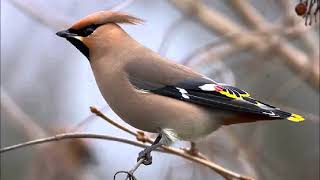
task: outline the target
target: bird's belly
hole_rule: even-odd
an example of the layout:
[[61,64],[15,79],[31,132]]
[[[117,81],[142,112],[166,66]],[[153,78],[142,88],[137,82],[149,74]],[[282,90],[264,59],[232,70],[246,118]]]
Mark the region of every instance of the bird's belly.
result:
[[[177,134],[179,138],[186,140],[195,139],[207,135],[220,127],[221,121],[215,118],[215,114],[207,109],[194,104],[181,101],[171,98],[150,93],[137,93],[127,97],[121,96],[108,101],[109,104],[115,113],[119,115],[122,119],[135,128],[150,132],[158,132],[159,129],[169,128],[174,130]],[[113,101],[119,101],[123,103],[115,102]]]

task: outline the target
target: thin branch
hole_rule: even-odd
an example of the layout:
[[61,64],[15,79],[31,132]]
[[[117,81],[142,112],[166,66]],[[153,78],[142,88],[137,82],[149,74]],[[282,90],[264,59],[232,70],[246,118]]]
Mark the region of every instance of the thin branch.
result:
[[[275,43],[275,48],[280,47],[280,51],[277,52],[287,64],[289,67],[293,68],[296,72],[297,77],[301,80],[305,80],[310,81],[307,77],[315,77],[311,81],[319,81],[319,70],[317,74],[312,74],[310,76],[310,72],[313,73],[314,69],[312,67],[312,62],[309,61],[307,56],[303,51],[299,52],[300,50],[290,45],[289,42],[282,38],[276,33],[269,31],[265,31],[267,33],[265,34],[269,39],[273,39],[277,38],[279,42],[274,43],[270,42],[271,48]],[[250,2],[241,0],[233,0],[229,2],[233,5],[233,6],[247,22],[250,26],[258,31],[264,31],[266,27],[270,27],[271,25],[257,10]],[[296,53],[304,56],[304,65],[299,64],[303,58],[298,59],[290,55]],[[249,150],[246,150],[247,156],[252,155],[251,160],[255,159],[254,154],[249,152]],[[315,87],[319,89],[319,82],[311,82]],[[303,76],[300,75],[303,74]]]
[[90,111],[100,117],[105,120],[109,123],[122,130],[134,136],[137,136],[137,133],[121,125],[110,119],[106,116],[100,111],[95,107],[91,106],[90,109]]
[[[276,45],[275,49],[279,49],[278,53],[283,57],[281,59],[285,60],[286,64],[290,66],[295,66],[292,68],[295,68],[297,75],[303,74],[307,74],[309,76],[304,76],[303,80],[305,79],[307,82],[312,83],[315,87],[319,89],[319,71],[314,69],[312,63],[308,60],[308,56],[304,53],[295,47],[290,45],[288,41],[278,36],[279,39]],[[259,30],[263,30],[266,26],[270,26],[270,23],[266,21],[264,17],[247,1],[237,0],[230,1],[243,17],[244,16],[246,21],[252,25],[255,29]],[[267,36],[271,39],[276,37],[274,33],[267,32]],[[297,55],[302,58],[298,59],[294,56],[291,55]],[[303,63],[302,59],[305,59]],[[304,56],[304,58],[301,57]]]
[[259,14],[257,10],[248,2],[244,2],[241,0],[233,0],[229,2],[233,5],[234,8],[238,10],[247,22],[254,28],[260,30],[264,29],[267,26],[269,26],[269,24],[265,22],[265,20],[263,16]]
[[123,138],[121,138],[105,135],[96,134],[84,133],[64,133],[62,134],[57,134],[57,135],[45,138],[42,138],[30,141],[6,147],[0,149],[0,153],[2,153],[6,152],[25,147],[38,144],[41,144],[54,141],[58,141],[66,139],[85,138],[103,139],[106,140],[115,141],[124,143],[144,148],[148,146],[135,141],[134,141]]
[[[301,29],[301,26],[295,24],[291,26],[280,26],[276,25],[271,27],[267,27],[262,30],[258,30],[246,32],[242,32],[241,34],[235,34],[225,35],[224,38],[220,38],[198,49],[197,49],[191,54],[182,60],[183,64],[187,65],[191,65],[192,63],[196,63],[195,66],[201,65],[214,62],[215,60],[222,59],[231,54],[248,49],[248,47],[242,47],[242,48],[230,45],[228,41],[228,39],[232,39],[241,36],[248,36],[248,34],[250,34],[256,36],[266,36],[266,34],[271,34],[269,33],[280,35],[294,36],[311,30],[312,28],[310,26],[306,28]],[[193,62],[205,56],[205,57],[209,57],[211,58],[206,58],[206,60],[199,62]]]
[[[59,141],[64,139],[85,138],[105,139],[106,140],[116,141],[144,148],[147,147],[146,145],[138,142],[122,138],[115,137],[111,136],[95,134],[81,133],[65,133],[63,134],[59,134],[51,137],[39,139],[7,147],[0,149],[0,153],[1,153],[28,146],[38,144],[55,141]],[[219,165],[213,162],[203,158],[192,155],[183,150],[171,147],[163,146],[158,151],[164,152],[176,155],[184,158],[198,163],[208,167],[227,179],[230,178],[234,178],[242,180],[251,180],[251,177],[247,177],[226,169]],[[139,133],[133,131],[129,129],[124,127],[112,120],[108,118],[101,112],[95,108],[91,107],[92,112],[98,116],[102,118],[111,124],[128,133],[138,137]],[[146,142],[152,143],[153,141],[150,137],[146,137]]]
[[[246,31],[242,28],[234,23],[215,9],[208,8],[205,4],[200,1],[186,0],[168,0],[173,4],[180,10],[185,14],[192,15],[197,18],[197,20],[209,30],[223,35],[228,37],[232,34],[240,34]],[[231,42],[236,46],[241,48],[246,47],[256,48],[262,51],[265,49],[265,45],[262,46],[260,42],[261,38],[249,34],[245,36],[238,36],[230,39]]]
[[[84,138],[88,138],[101,139],[120,142],[144,148],[148,146],[147,145],[134,141],[123,138],[121,138],[105,135],[96,134],[84,133],[64,133],[62,134],[58,134],[54,136],[43,138],[14,145],[3,148],[0,149],[0,153],[2,153],[29,146],[39,144],[55,141],[58,141],[67,139]],[[224,176],[231,177],[239,179],[246,180],[252,179],[253,178],[246,177],[225,169],[222,167],[214,163],[204,159],[190,155],[186,153],[182,150],[170,147],[168,147],[162,146],[163,149],[159,149],[158,151],[165,152],[179,156],[193,161],[204,165],[214,170],[220,174]]]
[[[242,180],[250,180],[254,178],[244,176],[226,169],[219,165],[213,162],[206,159],[202,159],[202,157],[199,157],[191,155],[185,151],[180,149],[175,148],[166,146],[161,146],[161,147],[164,151],[190,160],[206,166],[213,170],[222,176],[226,178],[226,179],[230,177],[232,178],[236,178]],[[141,134],[124,127],[123,126],[108,118],[101,112],[96,108],[94,107],[90,107],[91,111],[103,119],[122,130],[127,132],[137,137],[138,138]],[[152,143],[153,141],[150,137],[146,137],[144,138],[145,142]]]
[[40,6],[33,1],[27,0],[9,0],[6,2],[8,2],[33,19],[37,22],[46,26],[54,30],[64,29],[70,26],[73,20],[69,17],[65,16],[62,14],[58,12],[54,12],[53,10],[48,7],[46,7],[43,5]]
[[3,87],[1,87],[1,109],[5,112],[9,114],[11,116],[12,120],[8,122],[18,127],[23,130],[24,134],[28,137],[32,139],[42,137],[46,135],[47,135],[46,131],[41,128],[27,113],[25,113],[9,95]]
[[313,37],[317,36],[313,28],[317,26],[318,25],[312,26],[306,26],[301,23],[296,23],[301,21],[301,19],[294,13],[291,1],[283,0],[279,0],[275,2],[280,6],[280,8],[284,10],[284,14],[283,23],[286,25],[290,25],[297,24],[301,30],[313,27],[312,30],[307,33],[299,33],[298,36],[299,37],[301,38],[302,42],[307,49],[311,51],[313,56],[318,52],[319,47],[317,47],[317,39],[313,38]]
[[[306,54],[293,46],[284,42],[283,39],[279,39],[275,42],[274,39],[257,37],[257,36],[248,35],[240,36],[236,38],[231,38],[230,41],[236,46],[242,48],[246,47],[254,49],[258,53],[265,52],[271,47],[280,55],[284,61],[290,68],[296,72],[299,72],[306,67],[310,67],[309,64],[310,63]],[[245,31],[245,30],[229,19],[221,14],[216,10],[208,8],[205,4],[200,1],[184,0],[168,0],[173,4],[181,11],[186,14],[191,14],[195,16],[199,21],[202,24],[210,30],[210,31],[217,32],[223,35],[240,34]],[[319,89],[319,72],[310,69],[311,75],[307,78],[307,82],[311,85],[316,89]]]

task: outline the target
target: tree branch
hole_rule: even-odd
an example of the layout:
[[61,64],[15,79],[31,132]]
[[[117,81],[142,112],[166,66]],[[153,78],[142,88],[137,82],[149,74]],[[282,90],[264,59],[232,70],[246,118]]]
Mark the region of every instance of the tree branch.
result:
[[2,112],[8,113],[13,119],[11,121],[7,121],[15,127],[19,127],[24,133],[28,138],[32,139],[42,137],[47,135],[47,132],[40,127],[29,115],[20,108],[17,104],[9,95],[3,87],[1,87],[1,108]]
[[[38,22],[43,25],[49,27],[54,30],[64,29],[68,27],[72,24],[73,19],[62,14],[58,12],[52,11],[49,7],[45,7],[44,5],[39,6],[38,4],[33,1],[27,0],[8,0],[8,2],[21,11],[30,17],[37,22]],[[53,17],[52,13],[53,14],[55,15]]]
[[[184,158],[198,163],[208,167],[227,179],[231,177],[232,178],[236,178],[242,180],[251,180],[254,178],[244,176],[234,172],[226,169],[219,165],[207,159],[203,159],[201,156],[199,157],[191,155],[183,150],[171,147],[165,146],[161,146],[161,147],[164,151]],[[90,107],[91,111],[92,112],[103,119],[117,127],[135,136],[136,136],[138,140],[140,135],[141,137],[141,134],[124,127],[112,120],[108,118],[96,108],[94,107]],[[147,137],[143,138],[144,142],[152,143],[153,141],[151,138]]]
[[[85,138],[103,139],[112,141],[116,141],[136,146],[145,148],[147,145],[134,141],[122,138],[115,137],[106,135],[93,134],[85,133],[64,133],[53,136],[39,139],[7,147],[0,149],[0,153],[6,152],[20,148],[29,146],[37,144],[40,144],[48,142],[64,140],[64,139]],[[176,155],[208,167],[227,179],[234,178],[241,180],[251,180],[254,178],[244,176],[234,172],[226,169],[219,165],[213,162],[203,158],[192,155],[183,150],[171,147],[163,146],[156,151],[158,151]],[[105,120],[109,123],[126,132],[137,137],[142,136],[140,132],[138,133],[127,128],[119,124],[105,116],[104,114],[94,107],[90,107],[90,110],[98,116]],[[145,136],[144,141],[152,144],[153,140],[150,138]]]
[[64,133],[62,134],[57,134],[57,135],[45,138],[42,138],[14,145],[3,148],[0,149],[0,153],[2,153],[6,152],[25,147],[38,144],[41,144],[54,141],[58,141],[66,139],[86,138],[102,139],[107,140],[120,142],[132,145],[139,147],[143,147],[144,148],[148,146],[135,141],[134,141],[122,138],[115,137],[106,135],[95,134],[85,133]]
[[[306,54],[300,50],[289,44],[285,43],[283,39],[279,38],[274,41],[275,39],[268,37],[269,36],[263,38],[258,36],[254,36],[251,34],[240,36],[229,39],[234,45],[240,48],[250,48],[254,49],[258,53],[265,52],[272,47],[282,58],[287,65],[295,72],[300,72],[305,70],[309,70],[311,75],[307,77],[307,81],[310,85],[316,89],[319,89],[319,71],[310,68],[310,63]],[[230,36],[230,34],[243,34],[245,30],[224,16],[216,10],[208,8],[205,4],[200,1],[184,0],[168,0],[173,4],[181,11],[186,14],[191,14],[195,16],[199,21],[202,24],[210,30],[210,31],[217,32],[220,34]],[[255,19],[250,19],[250,21],[258,26],[257,22],[260,22],[261,18],[257,18]],[[245,6],[243,5],[240,7],[248,9],[248,4]],[[244,1],[240,3],[249,3]]]
[[[298,77],[301,74],[305,74],[308,75],[300,79],[304,80],[305,79],[315,87],[319,90],[319,70],[313,67],[312,62],[308,59],[309,57],[303,52],[293,46],[289,44],[290,43],[276,34],[267,31],[267,36],[271,39],[277,38],[279,39],[277,43],[275,48],[287,65],[297,72]],[[233,5],[239,12],[243,16],[244,16],[246,21],[251,24],[252,27],[258,30],[263,30],[266,26],[271,26],[259,12],[247,1],[237,0],[232,0],[231,2]]]

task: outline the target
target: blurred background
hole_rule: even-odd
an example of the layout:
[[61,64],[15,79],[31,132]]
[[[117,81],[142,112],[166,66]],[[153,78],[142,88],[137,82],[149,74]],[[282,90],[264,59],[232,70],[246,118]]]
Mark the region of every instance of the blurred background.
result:
[[[181,63],[209,76],[216,81],[234,85],[250,92],[253,97],[290,111],[304,115],[307,120],[301,123],[294,123],[287,121],[262,122],[224,127],[198,142],[199,150],[213,161],[232,171],[259,179],[292,180],[306,179],[311,180],[319,180],[319,23],[313,22],[311,26],[305,26],[305,20],[294,11],[300,0],[228,0],[224,1],[200,0],[92,0],[88,1],[72,0],[67,1],[61,0],[52,1],[36,0],[2,0],[1,5],[1,147],[7,146],[64,132],[86,132],[123,137],[134,140],[135,138],[116,128],[90,113],[89,106],[95,105],[109,117],[128,127],[123,121],[112,112],[102,97],[95,82],[87,59],[69,43],[54,34],[59,30],[64,29],[82,17],[100,10],[120,10],[144,19],[145,23],[137,26],[121,25],[132,37],[147,47],[174,61]],[[1,154],[1,180],[25,180],[82,179],[87,180],[112,179],[116,171],[130,169],[135,165],[137,156],[141,149],[130,145],[102,140],[87,139],[83,140],[77,139],[32,146]],[[162,153],[153,153],[153,164],[147,167],[141,166],[135,174],[138,179],[207,180],[224,178],[208,168],[179,157]],[[189,147],[189,142],[180,142],[173,145],[177,147]]]

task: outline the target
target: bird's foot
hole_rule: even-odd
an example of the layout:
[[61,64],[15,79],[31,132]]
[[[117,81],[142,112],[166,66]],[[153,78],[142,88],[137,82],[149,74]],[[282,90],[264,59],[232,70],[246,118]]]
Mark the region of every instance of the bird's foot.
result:
[[207,159],[204,155],[200,153],[200,152],[196,146],[197,145],[193,142],[191,142],[191,147],[189,148],[182,148],[186,153],[192,156],[198,157],[203,159]]
[[138,156],[137,161],[141,161],[139,160],[144,159],[142,163],[142,164],[147,165],[151,165],[152,163],[152,157],[150,152],[147,152],[144,150],[140,152]]
[[186,148],[181,148],[184,152],[192,156],[193,156],[203,159],[207,159],[207,157],[206,157],[201,153],[200,153],[198,149]]
[[194,148],[182,148],[182,150],[183,150],[188,154],[194,156],[198,156],[200,154],[198,149]]

